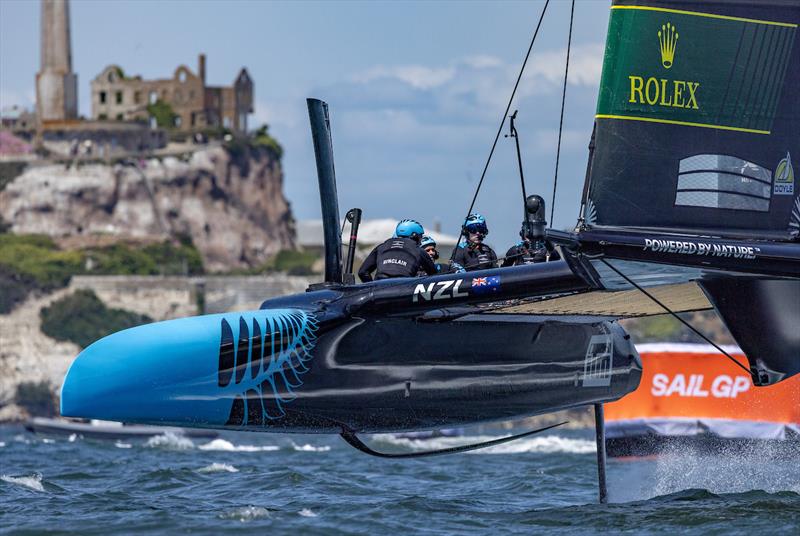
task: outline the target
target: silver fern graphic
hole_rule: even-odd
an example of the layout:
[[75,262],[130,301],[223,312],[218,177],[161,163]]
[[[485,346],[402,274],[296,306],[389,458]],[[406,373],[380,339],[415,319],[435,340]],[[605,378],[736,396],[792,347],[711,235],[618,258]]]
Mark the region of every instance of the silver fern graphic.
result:
[[303,384],[302,376],[309,370],[307,364],[313,357],[311,353],[316,343],[318,322],[312,314],[298,310],[264,311],[263,315],[254,315],[250,322],[244,317],[239,317],[238,336],[234,339],[233,329],[226,319],[221,319],[221,333],[219,354],[218,387],[234,395],[227,424],[232,426],[259,425],[285,415],[284,406],[296,398],[295,390]]
[[584,220],[587,225],[591,226],[596,224],[597,219],[597,215],[596,208],[594,202],[590,199],[588,199],[584,210]]
[[800,234],[800,195],[795,200],[791,214],[788,231],[793,238],[797,238]]

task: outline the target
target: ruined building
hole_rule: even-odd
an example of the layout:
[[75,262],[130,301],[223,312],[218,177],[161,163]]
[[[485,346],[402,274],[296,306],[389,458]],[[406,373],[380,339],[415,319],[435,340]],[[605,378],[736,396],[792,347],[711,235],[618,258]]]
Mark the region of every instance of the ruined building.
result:
[[42,0],[41,11],[40,70],[36,75],[37,114],[42,123],[73,120],[78,118],[77,77],[72,71],[69,14],[69,5],[67,0]]
[[149,120],[151,115],[147,106],[159,103],[167,103],[173,112],[172,127],[187,131],[208,127],[224,127],[239,132],[247,132],[247,115],[253,112],[253,83],[246,69],[242,68],[231,87],[206,86],[205,54],[199,54],[197,74],[184,65],[177,67],[172,77],[167,79],[145,80],[140,76],[130,77],[117,65],[109,65],[91,82],[92,104],[92,118],[96,120]]

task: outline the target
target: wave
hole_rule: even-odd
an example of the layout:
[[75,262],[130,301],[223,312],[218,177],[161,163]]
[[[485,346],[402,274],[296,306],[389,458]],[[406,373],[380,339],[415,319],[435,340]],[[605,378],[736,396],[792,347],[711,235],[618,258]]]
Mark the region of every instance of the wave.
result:
[[224,439],[217,438],[206,444],[198,446],[198,449],[206,451],[248,452],[262,452],[279,450],[279,446],[269,445],[258,446],[254,445],[236,445]]
[[[543,453],[592,454],[596,452],[596,444],[592,440],[568,438],[559,436],[541,436],[543,437],[524,438],[495,446],[468,452],[472,454],[502,454]],[[422,440],[418,439],[398,438],[388,434],[380,434],[372,437],[380,442],[400,446],[413,451],[435,450],[453,447],[466,444],[486,442],[499,438],[495,436],[477,436],[445,437]]]
[[319,515],[309,509],[305,508],[301,510],[297,513],[302,517],[316,517]]
[[45,444],[52,444],[56,443],[56,440],[47,438],[42,438],[41,441]]
[[121,442],[123,441],[117,441],[114,443],[115,447],[123,449],[128,449],[132,448],[132,444]]
[[0,448],[2,448],[6,446],[6,443],[1,441],[0,442]]
[[166,432],[162,435],[160,435],[149,438],[144,445],[145,447],[158,448],[163,448],[175,450],[185,450],[194,448],[194,444],[189,438],[170,432]]
[[203,473],[207,473],[226,472],[233,473],[240,472],[237,468],[231,465],[223,463],[215,463],[198,469],[198,472]]
[[218,516],[222,519],[227,519],[236,520],[243,522],[251,521],[256,519],[269,518],[270,516],[269,512],[265,507],[249,506],[237,508],[223,513]]
[[0,476],[0,480],[4,481],[11,484],[21,486],[36,491],[41,492],[45,491],[42,481],[42,475],[38,474],[34,474],[30,476],[15,477],[4,475]]
[[330,451],[331,447],[329,446],[314,446],[309,444],[301,445],[297,445],[293,443],[292,446],[295,451],[302,452],[325,452]]

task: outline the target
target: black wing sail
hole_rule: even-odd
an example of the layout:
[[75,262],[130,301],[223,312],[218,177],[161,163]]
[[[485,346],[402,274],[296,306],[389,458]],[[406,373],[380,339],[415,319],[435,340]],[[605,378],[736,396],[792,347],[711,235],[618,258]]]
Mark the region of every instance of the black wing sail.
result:
[[671,286],[678,311],[699,308],[698,289],[714,307],[748,356],[755,383],[768,384],[800,372],[800,202],[795,165],[800,158],[800,31],[800,2],[773,0],[757,1],[615,0],[612,5],[597,109],[595,145],[589,169],[581,226],[575,235],[551,232],[551,240],[560,241],[602,289],[630,293],[634,287]]
[[800,48],[799,40],[800,4],[794,1],[723,2],[715,1],[642,1],[616,0],[612,5],[596,119],[596,148],[592,165],[586,221],[593,226],[632,227],[653,229],[711,231],[724,236],[741,234],[789,240],[797,235],[797,222],[791,221],[798,194],[794,166],[800,159]]

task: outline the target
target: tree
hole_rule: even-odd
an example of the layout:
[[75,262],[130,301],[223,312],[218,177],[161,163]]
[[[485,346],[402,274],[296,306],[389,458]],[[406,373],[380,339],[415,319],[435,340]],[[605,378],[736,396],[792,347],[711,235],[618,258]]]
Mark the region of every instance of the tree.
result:
[[160,99],[158,99],[155,103],[147,104],[147,110],[148,114],[155,119],[158,126],[162,128],[174,128],[176,120],[178,116],[169,104]]

